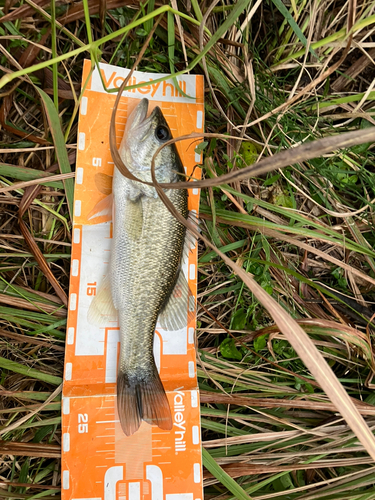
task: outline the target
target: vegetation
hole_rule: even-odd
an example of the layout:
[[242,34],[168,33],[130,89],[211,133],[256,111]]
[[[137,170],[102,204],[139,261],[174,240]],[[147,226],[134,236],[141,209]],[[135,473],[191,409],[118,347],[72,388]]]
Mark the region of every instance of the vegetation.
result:
[[[375,189],[374,144],[374,2],[281,0],[223,2],[175,2],[166,5],[154,0],[108,0],[50,3],[46,0],[1,1],[0,28],[1,71],[0,146],[0,369],[0,498],[57,498],[60,488],[60,402],[69,278],[74,169],[82,66],[85,57],[131,68],[136,61],[138,70],[178,74],[189,71],[205,75],[206,132],[210,134],[198,147],[204,154],[201,207],[197,344],[201,403],[205,499],[220,498],[362,500],[374,498],[374,448],[375,398],[373,392],[374,355],[375,237],[374,212]],[[342,134],[359,130],[344,141]]]

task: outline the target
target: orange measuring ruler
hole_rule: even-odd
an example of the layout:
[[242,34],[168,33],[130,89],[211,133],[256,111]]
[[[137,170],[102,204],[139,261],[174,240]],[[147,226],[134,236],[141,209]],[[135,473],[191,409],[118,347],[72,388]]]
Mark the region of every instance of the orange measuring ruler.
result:
[[[200,418],[194,342],[195,314],[187,315],[187,326],[175,332],[164,331],[158,323],[154,341],[154,356],[171,408],[173,427],[171,431],[165,431],[144,422],[136,433],[128,438],[122,431],[118,418],[116,404],[116,383],[119,346],[119,329],[116,321],[104,327],[95,327],[88,323],[87,312],[99,285],[107,273],[110,254],[112,223],[108,216],[98,214],[94,219],[90,215],[100,201],[110,194],[114,166],[109,149],[109,125],[116,95],[105,92],[97,67],[91,76],[81,101],[79,121],[73,227],[72,256],[64,380],[62,404],[62,500],[203,500]],[[117,111],[116,135],[118,147],[124,132],[127,117],[142,98],[149,98],[149,112],[156,106],[160,106],[174,137],[203,131],[204,117],[203,94],[203,76],[185,75],[178,78],[179,87],[190,97],[185,97],[171,80],[124,92]],[[195,165],[201,163],[201,156],[195,152],[196,141],[177,142],[179,154],[188,175],[200,176],[200,169],[194,169]],[[197,286],[197,244],[190,251],[184,270],[193,295],[187,304],[187,311],[194,311]],[[101,76],[108,88],[119,87],[130,70],[100,63]],[[128,84],[152,81],[165,75],[135,72]],[[190,189],[188,198],[189,210],[197,215],[199,207],[199,189]],[[85,60],[82,82],[86,82],[89,76],[91,63]]]

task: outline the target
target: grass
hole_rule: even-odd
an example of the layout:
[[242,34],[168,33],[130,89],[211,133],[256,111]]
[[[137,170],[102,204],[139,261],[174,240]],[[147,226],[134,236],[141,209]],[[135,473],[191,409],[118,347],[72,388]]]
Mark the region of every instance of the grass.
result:
[[[60,489],[59,450],[61,439],[59,390],[62,376],[70,259],[73,182],[70,173],[74,168],[82,62],[85,57],[131,68],[158,16],[163,15],[136,69],[178,75],[188,71],[206,74],[206,133],[236,136],[246,142],[207,137],[202,145],[205,179],[243,170],[246,164],[272,157],[280,150],[298,151],[296,146],[351,131],[367,133],[374,124],[373,62],[368,56],[355,77],[350,76],[353,64],[371,47],[375,4],[358,2],[352,19],[350,2],[322,3],[306,0],[250,2],[243,0],[212,5],[192,1],[190,11],[181,3],[164,5],[151,1],[121,7],[113,0],[91,4],[85,0],[74,5],[60,4],[2,3],[0,81],[1,107],[0,224],[0,435],[0,498],[58,497]],[[374,429],[375,419],[373,334],[374,330],[375,241],[374,220],[375,182],[373,141],[341,149],[334,146],[326,153],[290,161],[289,166],[224,184],[215,179],[201,191],[201,240],[199,248],[198,339],[198,375],[201,397],[205,498],[310,499],[372,499],[375,480],[374,463],[359,435],[361,430]],[[348,425],[337,410],[317,371],[307,368],[298,328],[302,329],[335,374],[363,421]],[[241,280],[238,269],[251,275],[264,293],[261,298],[251,282]],[[348,54],[338,69],[324,76],[340,59],[349,41]],[[280,324],[283,312],[290,320],[286,327]]]

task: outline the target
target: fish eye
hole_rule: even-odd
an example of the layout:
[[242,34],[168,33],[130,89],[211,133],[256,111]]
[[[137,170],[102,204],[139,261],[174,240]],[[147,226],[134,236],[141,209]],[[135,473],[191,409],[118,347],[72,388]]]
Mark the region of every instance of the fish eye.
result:
[[168,127],[164,126],[165,125],[161,125],[157,127],[155,131],[156,138],[160,141],[165,142],[172,138],[169,130]]

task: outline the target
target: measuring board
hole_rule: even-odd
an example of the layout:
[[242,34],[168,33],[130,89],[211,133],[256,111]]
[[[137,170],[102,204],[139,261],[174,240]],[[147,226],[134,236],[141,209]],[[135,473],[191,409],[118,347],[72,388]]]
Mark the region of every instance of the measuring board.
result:
[[[187,315],[187,325],[176,332],[164,331],[157,323],[154,344],[154,356],[171,408],[173,423],[172,431],[163,431],[144,422],[136,433],[129,437],[125,436],[119,424],[116,403],[116,382],[119,347],[119,331],[117,321],[102,327],[95,327],[88,323],[87,314],[91,301],[108,270],[113,222],[104,214],[91,218],[91,214],[111,191],[111,179],[114,167],[109,148],[109,125],[116,95],[105,92],[97,67],[90,77],[91,62],[85,61],[83,72],[83,85],[89,78],[80,107],[73,227],[72,257],[62,409],[62,500],[199,500],[203,499],[199,396],[197,388],[194,336],[196,318],[194,314]],[[156,106],[160,106],[174,137],[191,133],[203,131],[204,115],[203,96],[203,76],[185,75],[178,78],[179,88],[171,80],[124,92],[117,111],[116,129],[117,147],[121,141],[127,117],[143,97],[149,98],[149,113]],[[176,144],[187,174],[198,178],[201,169],[194,169],[195,165],[201,163],[201,156],[194,151],[196,141],[183,141]],[[195,308],[197,284],[197,244],[191,250],[184,270],[193,296],[187,305],[187,311]],[[130,70],[100,63],[100,71],[107,88],[119,87]],[[127,85],[152,81],[165,75],[135,72]],[[197,215],[199,207],[199,189],[190,189],[188,201],[189,210]],[[180,87],[190,98],[179,92]]]

